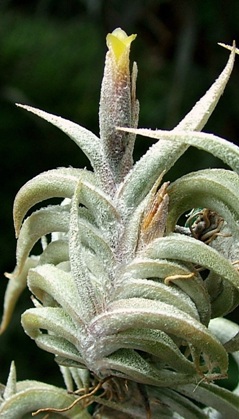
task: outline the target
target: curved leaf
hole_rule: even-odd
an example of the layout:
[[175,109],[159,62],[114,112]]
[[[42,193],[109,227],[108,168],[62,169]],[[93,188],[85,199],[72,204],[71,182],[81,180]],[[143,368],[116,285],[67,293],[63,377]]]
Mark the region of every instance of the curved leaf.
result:
[[4,332],[8,325],[10,321],[16,304],[21,294],[27,285],[27,276],[29,269],[35,267],[38,263],[38,258],[27,258],[27,259],[22,270],[20,274],[16,275],[17,267],[12,274],[5,274],[9,279],[7,287],[4,298],[4,306],[2,319],[0,327],[0,334]]
[[71,318],[79,330],[83,330],[83,326],[81,316],[81,300],[78,294],[75,282],[74,281],[70,272],[65,272],[52,265],[48,265],[46,264],[30,270],[28,276],[28,286],[31,291],[38,299],[44,303],[45,295],[49,294],[64,310]]
[[[120,198],[127,208],[135,208],[147,194],[159,176],[168,171],[185,151],[188,147],[187,145],[169,140],[161,140],[152,146],[140,160],[136,163],[134,167],[129,173],[118,192]],[[203,128],[217,104],[229,79],[233,67],[235,55],[235,46],[231,53],[226,66],[220,75],[203,97],[199,100],[193,108],[177,126],[174,130],[199,131]],[[122,128],[122,130],[136,134],[138,133],[138,129]]]
[[36,204],[47,199],[59,197],[60,198],[70,198],[72,197],[76,186],[79,180],[86,178],[90,182],[95,183],[95,179],[94,174],[86,170],[69,168],[59,168],[43,172],[29,181],[20,189],[15,198],[13,210],[14,222],[16,236],[18,236],[23,219],[30,208]]
[[84,366],[84,362],[82,357],[78,350],[74,345],[64,338],[50,334],[44,333],[35,338],[35,341],[38,347],[50,353],[54,354],[57,358],[60,357],[68,360],[72,360],[82,366]]
[[62,308],[56,307],[36,307],[38,308],[27,309],[22,315],[21,322],[26,334],[30,336],[31,338],[36,340],[38,337],[42,335],[42,330],[46,330],[56,336],[61,337],[72,344],[77,348],[79,344],[78,339],[78,332],[76,326],[68,315],[64,312]]
[[[17,393],[3,402],[0,407],[0,415],[2,419],[19,419],[25,417],[26,414],[34,412],[39,409],[52,407],[53,408],[64,408],[69,406],[75,400],[75,396],[68,394],[66,390],[47,384],[35,381],[28,380],[18,383]],[[60,413],[65,417],[72,419],[90,419],[90,414],[78,404],[69,411]]]
[[158,358],[157,363],[155,357],[155,362],[158,366],[163,361],[167,367],[172,368],[176,371],[178,371],[190,374],[195,374],[195,369],[193,363],[184,356],[171,338],[164,332],[160,330],[145,329],[142,337],[142,329],[134,329],[119,333],[112,338],[112,336],[106,337],[104,339],[104,356],[116,351],[121,348],[136,349],[152,355]]
[[[212,301],[211,304],[211,318],[220,317],[218,316],[223,316],[231,312],[238,306],[239,302],[239,295],[238,290],[235,289],[231,283],[225,280],[221,280],[220,276],[219,278],[219,284],[221,281],[221,286],[219,292],[214,293],[209,290],[210,296]],[[208,288],[208,283],[206,280],[206,285]],[[218,281],[217,278],[216,281]]]
[[234,352],[239,351],[239,325],[235,323],[228,319],[222,318],[211,319],[209,326],[209,330],[210,330],[216,335],[226,348],[228,352]]
[[79,180],[80,186],[78,189],[78,198],[79,202],[87,207],[96,220],[97,224],[106,232],[110,231],[112,239],[112,234],[116,226],[120,221],[120,215],[117,210],[113,203],[108,195],[104,193],[101,189],[94,185],[84,180]]
[[150,300],[155,300],[170,304],[179,309],[187,313],[198,320],[199,316],[194,304],[188,296],[179,289],[166,285],[163,283],[150,280],[136,279],[128,279],[127,281],[123,281],[122,286],[118,288],[115,296],[114,297],[114,302],[121,299],[140,298],[144,298]]
[[139,383],[154,385],[162,387],[172,386],[171,385],[176,382],[179,384],[187,382],[194,382],[196,378],[196,374],[187,374],[179,373],[168,370],[159,369],[155,366],[148,362],[135,351],[128,349],[120,349],[102,360],[102,363],[105,369],[109,371],[110,374],[111,370],[115,375],[126,379],[133,380]]
[[16,276],[19,275],[30,252],[37,241],[42,237],[50,233],[55,232],[67,232],[69,227],[69,212],[64,206],[57,205],[49,207],[43,208],[31,214],[24,222],[20,231],[19,237],[17,243],[16,255],[17,259],[17,268],[15,274]]
[[237,173],[223,169],[206,169],[188,174],[178,179],[170,185],[168,189],[169,198],[169,206],[167,222],[167,231],[173,231],[178,218],[186,211],[192,208],[203,207],[209,208],[219,213],[229,224],[234,234],[239,235],[239,229],[236,223],[239,221],[239,203],[238,199],[239,177]]
[[192,146],[210,153],[221,160],[234,170],[235,172],[239,173],[239,147],[236,145],[222,138],[210,133],[191,131],[181,130],[183,131],[177,129],[169,131],[163,130],[151,130],[142,128],[137,130],[137,134],[150,138],[157,139],[161,141],[164,140],[183,143],[189,146]]
[[61,262],[69,260],[69,256],[68,241],[59,239],[60,240],[53,241],[48,244],[42,253],[39,258],[39,265],[50,264],[56,265]]
[[190,384],[179,386],[181,387],[176,390],[188,397],[192,398],[198,402],[206,406],[210,406],[215,409],[220,413],[221,413],[222,417],[235,418],[238,416],[239,406],[239,397],[228,390],[211,383],[210,384],[204,383],[200,383],[195,389],[194,385]]
[[[237,365],[238,373],[239,369],[239,325],[227,319],[223,318],[215,318],[217,319],[212,319],[209,325],[209,328],[212,333],[219,338],[226,350],[231,354]],[[237,382],[237,386],[233,389],[233,393],[239,397],[239,376]]]
[[105,181],[105,186],[114,188],[114,182],[112,178],[112,174],[108,164],[107,163],[104,154],[102,150],[102,143],[99,138],[87,129],[77,124],[58,116],[50,114],[46,112],[30,106],[22,105],[18,104],[16,105],[36,115],[50,123],[58,128],[71,138],[81,149],[89,159],[94,171],[99,178],[104,181],[107,177],[108,185]]
[[[189,296],[196,306],[202,323],[207,325],[210,319],[210,312],[211,312],[209,295],[205,286],[198,273],[194,271],[191,265],[187,266],[168,259],[151,259],[138,257],[131,263],[127,267],[125,275],[136,279],[139,278],[143,279],[152,278],[169,279],[169,285],[165,286],[168,288],[180,289]],[[191,279],[187,277],[189,273],[194,273],[194,275]],[[185,281],[185,274],[187,279]]]
[[156,239],[150,244],[147,247],[144,251],[144,256],[154,259],[163,258],[185,261],[186,262],[190,262],[196,265],[202,266],[217,273],[220,276],[227,280],[239,291],[239,273],[230,262],[215,250],[202,242],[191,237],[186,236],[179,234],[173,233],[166,237]]
[[[91,275],[93,283],[98,285],[97,286],[101,293],[105,294],[107,290],[111,283],[112,277],[112,269],[111,262],[107,267],[107,256],[104,260],[99,258],[100,255],[89,249],[82,244],[81,252],[83,260],[84,260],[85,266]],[[101,244],[101,241],[97,242]]]
[[208,366],[210,374],[215,367],[219,368],[222,375],[226,374],[228,365],[227,354],[221,344],[208,332],[207,328],[187,314],[168,304],[157,301],[150,300],[148,301],[141,298],[133,298],[128,300],[127,299],[114,302],[108,306],[108,311],[94,318],[89,325],[89,331],[96,338],[111,335],[113,340],[114,334],[130,329],[138,328],[147,329],[158,329],[166,332],[167,334],[176,336],[180,338],[206,354],[210,361]]
[[113,265],[115,261],[114,255],[109,245],[102,234],[102,230],[99,230],[93,226],[85,220],[79,219],[78,223],[79,227],[79,235],[82,245],[86,246],[86,247],[94,252],[103,263],[107,271],[112,272]]

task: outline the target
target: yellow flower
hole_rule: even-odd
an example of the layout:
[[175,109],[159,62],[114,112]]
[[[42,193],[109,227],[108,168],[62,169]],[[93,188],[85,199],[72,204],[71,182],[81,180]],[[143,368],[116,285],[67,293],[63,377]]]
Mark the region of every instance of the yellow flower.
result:
[[116,28],[113,32],[108,34],[106,40],[107,46],[110,52],[112,52],[118,65],[121,60],[122,64],[126,64],[128,60],[131,42],[135,39],[137,35],[133,34],[129,36],[120,28]]

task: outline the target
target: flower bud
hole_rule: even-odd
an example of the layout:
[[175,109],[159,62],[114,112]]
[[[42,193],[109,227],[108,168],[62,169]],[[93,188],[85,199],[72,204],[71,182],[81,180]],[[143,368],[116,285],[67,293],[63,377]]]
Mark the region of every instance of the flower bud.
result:
[[[103,143],[103,147],[106,158],[112,168],[116,183],[120,182],[126,171],[130,170],[132,163],[132,142],[134,138],[132,134],[118,131],[115,127],[130,127],[135,126],[135,110],[137,106],[134,89],[135,81],[131,79],[129,65],[130,64],[129,57],[131,43],[136,37],[136,35],[128,36],[122,29],[118,28],[108,35],[106,39],[108,50],[106,57],[103,81],[102,82],[99,117],[100,123],[100,136]],[[133,77],[135,78],[135,71]]]
[[130,48],[132,41],[136,38],[136,34],[129,36],[120,28],[117,28],[111,33],[107,35],[106,42],[112,59],[114,59],[119,72],[120,67],[123,73],[129,72],[129,56]]

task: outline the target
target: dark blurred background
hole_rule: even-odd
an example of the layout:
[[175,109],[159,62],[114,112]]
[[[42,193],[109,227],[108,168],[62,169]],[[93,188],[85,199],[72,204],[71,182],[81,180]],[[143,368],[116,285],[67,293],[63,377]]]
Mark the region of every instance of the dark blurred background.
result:
[[[139,127],[173,128],[210,86],[223,68],[228,58],[228,52],[217,45],[217,41],[232,44],[233,39],[239,42],[239,1],[232,0],[206,0],[202,1],[190,0],[37,0],[0,0],[0,160],[1,180],[0,215],[1,219],[0,252],[0,299],[2,303],[7,282],[2,273],[12,271],[15,264],[15,241],[12,219],[12,207],[15,194],[26,181],[45,170],[61,166],[83,167],[88,164],[83,154],[70,139],[55,128],[15,106],[15,102],[29,104],[72,120],[98,134],[98,107],[101,81],[106,50],[105,35],[120,26],[129,34],[138,33],[137,41],[132,44],[131,58],[138,63],[139,71],[137,91],[141,106]],[[54,384],[63,384],[52,355],[44,353],[24,334],[20,324],[20,314],[31,305],[29,293],[25,292],[18,304],[11,324],[0,340],[0,382],[5,382],[11,360],[15,358],[19,379],[33,379],[44,380]],[[229,84],[216,110],[205,128],[209,132],[213,132],[236,143],[239,137],[239,62],[238,58]],[[190,170],[221,165],[213,157],[201,152],[188,151],[171,172],[171,179]],[[134,156],[138,159],[153,141],[139,136]]]

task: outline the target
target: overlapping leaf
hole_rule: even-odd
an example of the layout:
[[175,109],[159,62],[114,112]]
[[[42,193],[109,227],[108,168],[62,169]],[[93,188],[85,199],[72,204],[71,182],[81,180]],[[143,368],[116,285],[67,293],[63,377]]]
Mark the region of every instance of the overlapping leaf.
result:
[[[209,382],[226,376],[228,368],[228,350],[235,347],[221,338],[217,324],[210,323],[212,316],[230,313],[239,303],[239,274],[233,257],[193,237],[189,228],[179,229],[180,233],[174,233],[180,216],[190,209],[198,206],[216,211],[224,220],[232,239],[231,248],[238,242],[239,208],[238,200],[239,180],[239,152],[237,147],[217,137],[197,132],[203,128],[223,92],[233,67],[235,48],[232,49],[228,62],[220,76],[187,116],[170,132],[135,129],[136,113],[135,88],[128,94],[132,127],[123,129],[133,134],[125,156],[119,162],[119,154],[109,165],[112,155],[111,136],[107,140],[108,153],[106,157],[101,140],[89,131],[67,120],[27,106],[21,106],[61,129],[82,149],[89,159],[94,171],[69,168],[52,170],[37,176],[20,189],[14,204],[14,220],[17,238],[17,266],[10,280],[6,295],[2,331],[6,327],[17,299],[27,283],[32,294],[35,307],[27,310],[22,316],[22,324],[27,334],[43,349],[53,354],[61,367],[67,383],[71,382],[73,371],[79,370],[79,381],[75,372],[76,382],[81,383],[80,372],[83,366],[87,369],[88,378],[102,380],[102,393],[88,395],[89,399],[105,406],[106,411],[123,411],[128,417],[133,413],[129,401],[129,394],[140,396],[136,404],[135,417],[143,418],[149,410],[147,395],[161,407],[152,406],[153,417],[173,417],[178,414],[183,417],[202,418],[208,417],[206,410],[193,402],[195,400],[229,417],[234,417],[239,408],[237,391],[232,393]],[[17,386],[12,378],[1,404],[0,413],[10,418],[17,412],[18,416],[44,406],[64,406],[76,397],[42,385]],[[158,192],[162,178],[190,145],[203,149],[222,159],[233,171],[224,169],[204,170],[188,174],[171,184],[165,183],[163,197]],[[158,140],[130,171],[133,136],[138,133]],[[54,197],[65,199],[60,203],[33,212],[26,218],[28,212],[38,203]],[[87,418],[89,414],[80,407],[72,410],[68,417]],[[43,247],[36,259],[30,255],[38,239],[42,241]],[[142,240],[145,216],[148,220],[148,240]],[[23,407],[29,400],[29,411],[17,406],[17,399]],[[160,205],[165,196],[164,209],[160,212]],[[150,223],[156,213],[158,223]],[[162,388],[161,398],[156,390],[157,386]],[[201,268],[208,270],[206,275],[201,274]],[[109,132],[116,132],[113,125]]]

